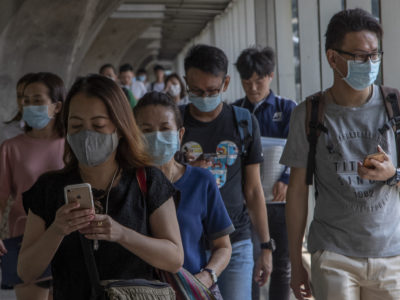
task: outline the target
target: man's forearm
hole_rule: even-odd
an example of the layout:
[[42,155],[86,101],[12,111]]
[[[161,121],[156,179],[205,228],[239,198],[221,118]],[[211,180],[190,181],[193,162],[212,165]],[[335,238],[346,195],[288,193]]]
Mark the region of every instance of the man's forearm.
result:
[[292,172],[288,189],[286,199],[286,221],[288,233],[289,249],[290,258],[293,264],[297,264],[301,263],[301,252],[304,234],[307,220],[308,208],[308,186],[301,182],[305,182],[302,174],[304,170],[292,170]]
[[261,242],[268,242],[270,239],[268,223],[267,211],[264,196],[261,189],[261,194],[259,190],[255,193],[249,193],[246,196],[247,207],[252,224],[256,231]]

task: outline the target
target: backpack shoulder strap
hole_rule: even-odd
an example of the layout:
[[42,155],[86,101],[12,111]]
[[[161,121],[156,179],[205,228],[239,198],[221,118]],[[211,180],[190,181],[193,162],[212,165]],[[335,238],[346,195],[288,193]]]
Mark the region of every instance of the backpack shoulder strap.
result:
[[253,132],[251,114],[247,109],[233,105],[232,105],[236,122],[242,144],[241,147],[242,154],[246,155],[247,149],[248,144],[252,141]]
[[381,85],[380,90],[383,96],[385,106],[389,119],[400,116],[400,111],[399,106],[400,108],[399,100],[400,102],[400,95],[399,90],[389,87]]
[[306,184],[310,186],[313,182],[313,176],[315,172],[316,164],[315,160],[317,143],[318,139],[322,131],[327,132],[327,128],[323,125],[324,119],[324,106],[325,106],[322,92],[318,92],[306,98],[306,115],[305,126],[307,137],[309,144],[309,150],[308,154],[307,165]]
[[145,196],[146,198],[147,192],[147,188],[146,173],[145,169],[142,167],[136,169],[136,176],[139,186],[140,189],[144,197]]
[[397,167],[400,167],[399,150],[400,152],[400,93],[398,89],[393,88],[381,85],[380,86],[380,90],[382,94],[385,106],[389,121],[381,128],[379,130],[382,134],[391,127],[395,134],[396,143],[397,159]]
[[186,109],[187,111],[188,104],[182,104],[184,105],[179,105],[178,107],[181,114],[182,121],[184,121],[185,117]]

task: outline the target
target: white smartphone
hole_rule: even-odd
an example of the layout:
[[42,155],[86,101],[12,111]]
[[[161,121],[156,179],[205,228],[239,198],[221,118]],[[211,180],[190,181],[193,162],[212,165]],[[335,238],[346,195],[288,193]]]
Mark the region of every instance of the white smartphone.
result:
[[91,185],[88,183],[83,183],[81,184],[69,185],[64,188],[64,190],[65,202],[68,203],[75,200],[79,202],[80,204],[80,208],[83,209],[87,209],[94,208],[94,206]]

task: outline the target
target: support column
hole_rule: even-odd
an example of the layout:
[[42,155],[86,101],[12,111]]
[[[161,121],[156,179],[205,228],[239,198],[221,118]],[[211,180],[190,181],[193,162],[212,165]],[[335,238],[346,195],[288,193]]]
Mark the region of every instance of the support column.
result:
[[372,11],[372,4],[371,0],[346,0],[346,9],[360,8],[365,10],[371,13]]
[[318,23],[318,0],[298,0],[299,33],[300,47],[301,84],[301,100],[304,100],[307,96],[312,94],[317,91],[321,90],[321,75],[320,70],[321,66],[320,61],[319,36]]
[[320,39],[321,67],[322,89],[325,89],[329,87],[333,84],[333,76],[332,71],[328,63],[326,58],[325,45],[325,33],[329,22],[332,16],[343,9],[341,0],[319,0],[319,5]]
[[383,79],[384,84],[393,87],[400,88],[400,78],[399,74],[400,66],[399,54],[398,49],[400,49],[400,31],[397,29],[400,28],[400,19],[398,18],[398,14],[400,10],[400,1],[396,0],[385,0],[381,2],[381,19],[384,32],[382,47],[384,54],[382,63]]
[[292,17],[292,0],[275,0],[276,31],[280,33],[276,35],[276,54],[277,60],[276,73],[275,77],[278,85],[278,89],[276,92],[281,95],[292,99],[296,99],[295,84],[295,70],[293,58],[294,57],[293,44]]

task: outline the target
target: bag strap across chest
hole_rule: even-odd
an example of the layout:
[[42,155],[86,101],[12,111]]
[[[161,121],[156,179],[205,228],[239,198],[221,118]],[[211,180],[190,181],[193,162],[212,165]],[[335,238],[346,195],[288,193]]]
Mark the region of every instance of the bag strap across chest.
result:
[[[305,125],[307,137],[309,144],[309,149],[307,163],[306,184],[310,186],[313,182],[313,178],[316,167],[316,163],[315,161],[318,138],[322,132],[327,133],[328,131],[324,125],[325,105],[324,95],[321,91],[306,98],[306,116]],[[395,134],[397,158],[399,158],[400,146],[400,93],[397,89],[380,85],[379,89],[381,93],[388,117],[388,122],[383,125],[383,127],[378,129],[381,134],[382,134],[389,129],[392,128]],[[400,167],[400,159],[397,159],[397,167]]]

